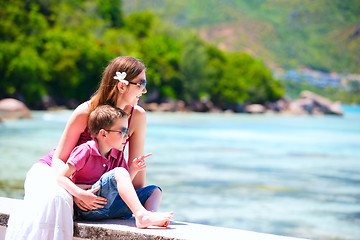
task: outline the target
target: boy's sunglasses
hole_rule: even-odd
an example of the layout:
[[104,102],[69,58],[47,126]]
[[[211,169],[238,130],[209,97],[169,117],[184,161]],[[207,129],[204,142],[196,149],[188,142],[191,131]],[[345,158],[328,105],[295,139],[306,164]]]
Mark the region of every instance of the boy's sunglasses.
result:
[[117,132],[121,134],[121,137],[128,137],[129,135],[129,128],[123,128],[120,130],[106,130],[104,131],[113,132]]

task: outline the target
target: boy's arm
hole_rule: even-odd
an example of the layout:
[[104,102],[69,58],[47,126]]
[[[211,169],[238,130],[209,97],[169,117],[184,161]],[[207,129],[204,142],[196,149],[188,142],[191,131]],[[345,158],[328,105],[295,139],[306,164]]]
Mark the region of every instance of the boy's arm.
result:
[[57,179],[58,184],[64,188],[72,195],[76,197],[80,198],[81,195],[83,190],[74,184],[74,183],[70,178],[70,177],[76,170],[76,168],[72,165],[68,163],[62,167],[62,168]]
[[95,195],[94,193],[99,190],[99,188],[88,191],[82,189],[75,184],[70,178],[70,177],[76,170],[76,168],[72,165],[68,163],[62,167],[62,168],[57,178],[57,180],[58,184],[68,191],[70,194],[79,199],[80,199],[80,204],[76,203],[79,207],[81,209],[86,211],[87,210],[92,210],[97,208],[101,208],[104,206],[100,204],[106,204],[106,199]]

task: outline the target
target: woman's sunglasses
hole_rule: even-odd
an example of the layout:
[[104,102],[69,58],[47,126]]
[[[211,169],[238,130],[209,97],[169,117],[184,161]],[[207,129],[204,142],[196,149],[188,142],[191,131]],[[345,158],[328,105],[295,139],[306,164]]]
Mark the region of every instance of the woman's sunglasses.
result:
[[146,80],[141,80],[140,83],[136,83],[128,81],[129,84],[137,85],[139,87],[140,91],[143,91],[146,87]]

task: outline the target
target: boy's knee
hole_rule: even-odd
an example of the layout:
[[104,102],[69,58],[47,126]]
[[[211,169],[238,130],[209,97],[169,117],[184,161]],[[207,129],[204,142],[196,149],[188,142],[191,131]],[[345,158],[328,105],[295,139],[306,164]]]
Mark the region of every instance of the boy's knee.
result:
[[130,176],[128,171],[124,168],[122,167],[118,167],[114,169],[115,180],[116,179],[120,177],[128,177]]

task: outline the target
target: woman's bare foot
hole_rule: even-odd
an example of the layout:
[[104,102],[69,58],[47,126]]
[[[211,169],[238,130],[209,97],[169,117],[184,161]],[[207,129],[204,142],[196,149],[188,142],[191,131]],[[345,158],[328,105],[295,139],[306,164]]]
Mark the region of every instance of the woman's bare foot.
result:
[[147,212],[138,213],[140,214],[135,215],[136,222],[136,226],[139,228],[146,228],[150,226],[166,227],[169,225],[170,221],[173,217],[173,212],[162,213],[146,211]]

